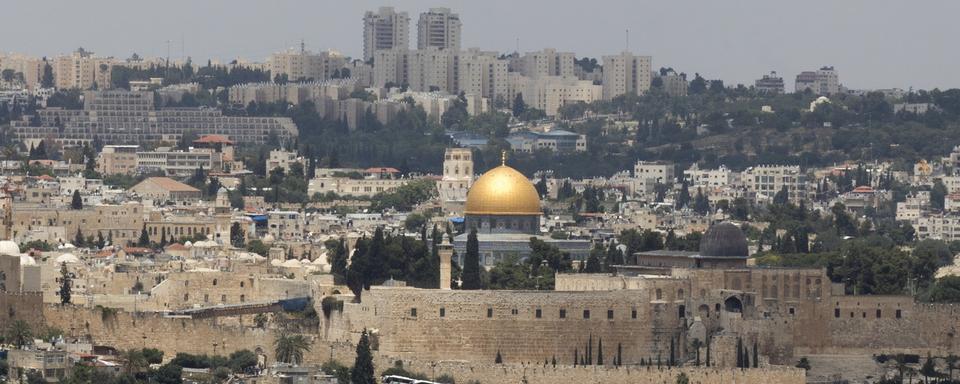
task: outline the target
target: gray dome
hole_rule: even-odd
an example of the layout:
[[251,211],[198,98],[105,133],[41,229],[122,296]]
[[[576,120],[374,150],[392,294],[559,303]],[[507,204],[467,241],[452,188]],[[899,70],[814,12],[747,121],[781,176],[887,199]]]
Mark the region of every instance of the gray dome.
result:
[[745,258],[749,256],[746,238],[742,230],[734,224],[729,222],[721,222],[710,227],[702,237],[700,243],[700,256],[707,257],[740,257]]

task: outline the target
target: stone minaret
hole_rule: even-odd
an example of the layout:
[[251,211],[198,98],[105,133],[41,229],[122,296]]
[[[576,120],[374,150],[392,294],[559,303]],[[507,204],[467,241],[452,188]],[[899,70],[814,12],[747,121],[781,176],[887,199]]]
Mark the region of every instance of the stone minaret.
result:
[[440,260],[439,269],[439,288],[442,290],[451,290],[451,261],[453,253],[453,248],[445,235],[443,241],[443,242],[436,246],[440,247],[438,251]]

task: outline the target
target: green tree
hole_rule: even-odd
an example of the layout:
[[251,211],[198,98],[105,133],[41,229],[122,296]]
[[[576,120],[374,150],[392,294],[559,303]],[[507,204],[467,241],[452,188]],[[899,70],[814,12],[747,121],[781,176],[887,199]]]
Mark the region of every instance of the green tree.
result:
[[526,113],[527,106],[524,101],[523,97],[521,93],[517,93],[513,101],[512,110],[514,116],[518,118]]
[[331,267],[331,274],[342,277],[346,276],[348,256],[344,238],[330,239],[324,243],[329,259]]
[[137,245],[141,247],[148,247],[150,244],[150,238],[146,226],[145,222],[142,227],[141,233],[140,233]]
[[81,195],[78,189],[73,192],[70,208],[74,210],[81,210],[83,207],[83,203]]
[[930,192],[930,203],[931,207],[937,210],[944,210],[945,198],[948,193],[948,191],[946,187],[940,179],[936,179],[932,188]]
[[356,359],[350,375],[352,384],[376,384],[373,361],[367,329],[363,329],[362,333],[356,349]]
[[481,289],[482,285],[480,273],[480,265],[479,246],[476,228],[471,228],[467,240],[462,279],[462,289],[471,290]]
[[61,263],[60,276],[60,286],[59,293],[61,304],[67,304],[71,303],[72,283],[72,278],[68,270],[65,262]]
[[43,73],[41,79],[41,88],[54,88],[54,83],[53,68],[49,63],[45,63],[43,70]]
[[310,351],[311,347],[310,341],[304,335],[292,335],[285,333],[281,333],[274,342],[274,345],[276,358],[279,362],[298,365],[303,361],[304,354]]
[[952,303],[960,303],[960,276],[945,276],[936,280],[930,289],[929,298],[931,302]]
[[152,372],[150,376],[152,382],[159,384],[183,384],[182,373],[182,367],[175,364],[169,363],[162,366],[158,369]]
[[247,349],[243,349],[238,351],[232,352],[229,356],[227,364],[233,372],[244,372],[250,368],[255,367],[258,362],[258,356],[253,352]]
[[6,340],[19,348],[21,348],[29,343],[32,339],[33,335],[30,324],[23,320],[15,320],[8,326],[6,334]]
[[591,251],[586,261],[586,264],[583,270],[584,273],[599,273],[603,268],[601,259],[605,256],[605,251],[602,246],[599,242]]
[[77,247],[81,247],[85,246],[86,242],[86,240],[84,236],[80,227],[79,226],[75,235],[74,244]]

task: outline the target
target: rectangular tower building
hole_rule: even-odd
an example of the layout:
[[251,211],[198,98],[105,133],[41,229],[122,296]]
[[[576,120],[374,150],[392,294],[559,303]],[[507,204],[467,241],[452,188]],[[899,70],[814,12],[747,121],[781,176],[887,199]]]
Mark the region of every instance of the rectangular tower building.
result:
[[461,22],[458,14],[454,13],[448,8],[430,8],[429,11],[421,14],[418,23],[418,49],[437,48],[457,52],[460,50],[461,30]]
[[364,25],[363,56],[364,61],[368,61],[373,58],[376,51],[383,50],[388,50],[397,48],[404,49],[408,49],[409,31],[409,15],[405,12],[396,12],[393,7],[380,7],[377,12],[367,11],[364,16],[363,21]]

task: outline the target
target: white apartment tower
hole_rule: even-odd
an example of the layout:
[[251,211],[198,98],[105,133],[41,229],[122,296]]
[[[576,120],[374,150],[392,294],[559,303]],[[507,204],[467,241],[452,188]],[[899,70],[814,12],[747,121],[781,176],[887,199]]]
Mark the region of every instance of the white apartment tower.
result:
[[457,79],[456,93],[462,92],[466,94],[478,95],[492,100],[507,101],[508,71],[508,61],[498,58],[495,52],[482,52],[476,49],[472,49],[461,53],[456,57]]
[[363,31],[363,60],[367,61],[373,58],[376,51],[382,50],[399,49],[408,49],[409,33],[409,15],[405,12],[396,12],[393,7],[380,7],[376,12],[368,11],[364,14],[363,21],[364,26]]
[[438,189],[440,196],[443,201],[451,201],[458,202],[465,201],[467,193],[473,182],[473,168],[472,153],[470,149],[466,148],[448,148],[445,152],[443,166],[443,175]]
[[285,74],[291,82],[310,80],[318,81],[330,79],[333,72],[347,65],[347,59],[336,51],[326,51],[315,53],[308,51],[302,47],[298,50],[292,49],[272,54],[268,59],[268,67],[272,75]]
[[625,51],[618,55],[603,56],[603,72],[602,76],[603,90],[603,99],[608,100],[623,94],[642,94],[649,90],[651,83],[652,56],[636,56],[632,53]]
[[418,23],[418,49],[422,50],[432,47],[457,52],[460,50],[461,32],[461,22],[458,14],[452,13],[449,8],[430,8],[428,12],[421,13]]
[[573,52],[558,52],[554,49],[548,48],[538,52],[528,52],[521,58],[520,71],[524,76],[535,78],[543,76],[552,76],[571,77],[575,76],[574,64],[575,56]]

